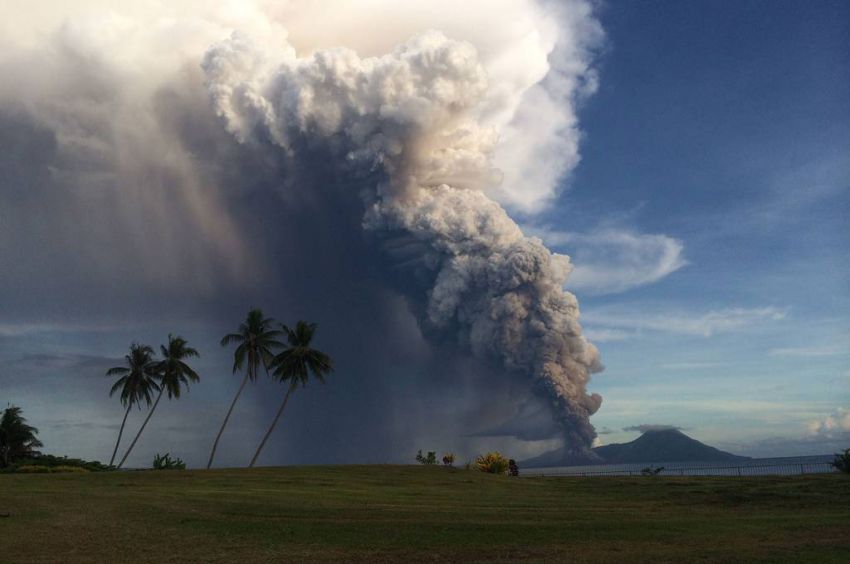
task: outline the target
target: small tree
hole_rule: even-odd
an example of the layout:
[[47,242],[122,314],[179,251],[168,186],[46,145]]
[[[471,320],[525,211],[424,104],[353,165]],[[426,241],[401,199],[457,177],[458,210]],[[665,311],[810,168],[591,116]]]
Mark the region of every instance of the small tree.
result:
[[181,459],[176,457],[172,459],[169,452],[164,455],[156,454],[153,463],[153,470],[183,470],[187,467]]
[[505,457],[497,451],[495,451],[482,455],[478,456],[473,467],[482,472],[494,474],[506,474],[510,468],[509,459]]
[[417,453],[416,458],[417,462],[426,465],[433,465],[437,463],[436,455],[436,451],[429,451],[426,456],[423,456],[422,452],[420,449]]
[[832,467],[833,466],[841,472],[850,474],[850,448],[847,448],[842,455],[842,453],[836,453],[835,458],[831,463]]
[[33,457],[39,454],[36,449],[44,445],[37,438],[38,430],[26,423],[26,419],[21,414],[22,408],[11,406],[5,409],[0,420],[0,466],[7,467],[18,459]]
[[443,464],[448,467],[453,466],[455,459],[455,455],[452,453],[445,453],[442,459]]

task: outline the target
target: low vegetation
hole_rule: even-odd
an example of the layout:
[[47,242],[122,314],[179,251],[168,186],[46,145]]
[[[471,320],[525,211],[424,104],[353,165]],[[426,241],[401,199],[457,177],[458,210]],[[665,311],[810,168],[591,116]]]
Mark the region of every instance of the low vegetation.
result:
[[[97,461],[90,461],[62,456],[57,456],[45,454],[39,454],[36,456],[15,460],[6,470],[12,472],[42,472],[46,473],[69,472],[103,472],[111,469],[110,467]],[[27,468],[38,468],[44,470],[27,470]]]
[[16,406],[9,406],[0,415],[0,472],[7,473],[82,473],[102,471],[111,468],[98,462],[44,454],[37,450],[44,445],[37,438],[38,432],[37,428],[28,424],[21,409]]
[[[701,477],[509,478],[474,471],[418,465],[263,468],[235,470],[24,475],[0,475],[0,533],[3,564],[38,562],[126,562],[130,546],[137,562],[420,562],[695,562],[845,562],[850,549],[850,477],[843,474],[745,478]],[[155,534],[156,542],[139,542],[140,534]]]
[[496,474],[507,474],[510,467],[510,463],[509,459],[505,457],[497,451],[496,451],[478,456],[473,466],[475,469],[485,473]]
[[13,471],[17,473],[87,473],[90,471],[80,466],[59,465],[61,466],[48,466],[36,464],[25,464],[14,467]]
[[421,450],[419,450],[415,458],[417,462],[421,464],[428,465],[435,465],[437,462],[436,451],[430,451],[425,455],[423,455]]
[[152,468],[155,470],[185,470],[187,465],[179,458],[171,458],[170,454],[166,453],[165,455],[156,454],[153,463]]
[[850,449],[845,449],[844,453],[835,453],[835,459],[831,462],[832,466],[842,472],[850,474]]

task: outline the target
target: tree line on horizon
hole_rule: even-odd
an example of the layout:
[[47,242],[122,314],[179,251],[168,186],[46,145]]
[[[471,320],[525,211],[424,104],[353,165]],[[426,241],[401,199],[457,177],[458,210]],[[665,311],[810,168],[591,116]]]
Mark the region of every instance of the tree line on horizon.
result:
[[[299,321],[291,328],[263,315],[262,310],[253,308],[235,332],[225,335],[220,341],[221,346],[236,345],[232,370],[234,374],[243,373],[242,381],[226,413],[221,426],[214,440],[206,468],[212,467],[220,439],[229,421],[235,406],[247,383],[256,381],[262,368],[268,376],[287,386],[282,403],[250,462],[249,467],[253,467],[281,416],[292,393],[300,385],[305,386],[311,377],[323,383],[325,376],[333,371],[333,360],[325,353],[312,347],[312,341],[318,324]],[[182,389],[200,380],[200,376],[188,364],[188,360],[201,356],[183,337],[169,335],[167,345],[160,346],[161,358],[156,359],[152,346],[135,343],[131,345],[123,366],[107,369],[106,376],[120,376],[110,389],[110,396],[119,392],[119,401],[126,407],[109,466],[114,464],[129,414],[134,406],[141,409],[143,403],[150,407],[147,415],[137,433],[117,465],[119,469],[123,466],[155,411],[163,395],[167,393],[169,399],[179,399]]]

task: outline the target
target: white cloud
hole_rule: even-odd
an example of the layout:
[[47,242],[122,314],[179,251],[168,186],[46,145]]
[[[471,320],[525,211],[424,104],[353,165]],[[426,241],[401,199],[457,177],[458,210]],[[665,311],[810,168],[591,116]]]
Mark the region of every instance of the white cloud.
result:
[[666,370],[698,370],[717,367],[723,365],[723,363],[715,362],[678,362],[674,363],[669,363],[661,364],[659,368]]
[[850,433],[850,410],[840,407],[831,413],[818,419],[809,421],[806,426],[809,436],[816,436],[830,438],[846,433]]
[[769,354],[774,356],[795,357],[817,357],[843,355],[850,354],[850,347],[844,346],[815,346],[811,347],[797,347],[775,348],[770,350]]
[[808,419],[828,409],[831,402],[822,401],[794,402],[747,399],[734,399],[722,394],[717,397],[689,397],[684,387],[678,389],[667,385],[660,387],[642,387],[643,395],[637,398],[611,394],[605,400],[605,412],[632,419],[648,419],[658,413],[686,413],[690,419],[697,417],[701,422],[700,427],[705,427],[705,421],[712,416],[738,416],[751,419],[756,418],[761,422],[780,423],[795,421],[794,425],[802,424]]
[[[769,456],[791,456],[834,453],[846,449],[850,442],[850,409],[840,407],[827,414],[805,422],[806,434],[795,436],[776,436],[753,440],[749,442],[718,444],[719,448],[726,448],[727,444],[730,450],[758,457]],[[805,413],[809,411],[811,406],[803,407],[799,412]],[[787,410],[785,417],[790,413],[795,410]]]
[[738,454],[759,458],[823,455],[843,451],[847,444],[843,437],[831,438],[812,436],[801,437],[795,436],[776,436],[742,441],[730,441],[720,440],[710,443],[715,447]]
[[684,246],[681,241],[667,235],[638,233],[617,229],[608,229],[585,233],[576,233],[542,229],[526,229],[527,233],[540,237],[548,245],[566,251],[572,258],[575,268],[567,283],[568,289],[592,295],[614,294],[656,282],[688,264],[683,255]]
[[33,323],[24,322],[18,323],[0,323],[0,337],[7,338],[16,338],[45,333],[67,333],[90,332],[107,332],[134,327],[133,321],[122,321],[119,323],[112,323],[108,324],[93,322],[55,322]]
[[595,329],[591,328],[584,331],[585,336],[592,342],[611,342],[627,340],[636,336],[635,332],[626,331],[618,329],[603,328]]
[[644,331],[648,331],[709,337],[717,334],[731,332],[755,325],[782,320],[787,316],[787,310],[775,307],[765,307],[761,308],[731,308],[706,312],[702,314],[692,313],[652,313],[648,314],[626,311],[599,310],[583,313],[583,319],[590,327],[589,331],[618,330],[631,330],[635,336]]

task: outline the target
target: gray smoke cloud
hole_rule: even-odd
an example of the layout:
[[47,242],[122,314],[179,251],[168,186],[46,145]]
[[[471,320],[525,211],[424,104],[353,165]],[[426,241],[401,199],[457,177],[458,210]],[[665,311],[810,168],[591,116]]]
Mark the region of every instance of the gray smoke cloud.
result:
[[487,77],[471,44],[448,39],[437,31],[416,36],[387,55],[365,59],[348,49],[323,50],[301,59],[290,54],[277,61],[252,45],[249,39],[239,34],[208,52],[204,64],[213,103],[229,129],[241,142],[272,142],[296,162],[301,147],[328,152],[331,165],[372,180],[355,185],[366,209],[363,225],[366,230],[395,234],[419,244],[419,258],[401,268],[418,270],[426,282],[413,297],[425,303],[419,321],[434,332],[451,331],[459,344],[466,346],[477,356],[496,356],[506,369],[526,375],[546,395],[571,447],[588,449],[596,435],[588,419],[600,407],[601,397],[585,390],[591,373],[601,370],[597,349],[581,335],[577,300],[562,288],[572,268],[567,257],[549,252],[539,239],[526,237],[504,210],[480,190],[499,177],[491,162],[497,133],[479,126],[475,114],[487,90]]
[[[65,335],[80,335],[75,349],[114,359],[132,339],[155,342],[168,331],[185,332],[195,343],[213,342],[255,303],[284,318],[305,317],[319,322],[322,343],[346,369],[330,386],[306,390],[291,411],[292,438],[275,447],[284,461],[383,461],[411,450],[411,438],[424,437],[448,448],[464,448],[455,438],[475,434],[566,442],[571,449],[586,449],[595,435],[589,420],[601,399],[586,390],[591,373],[601,368],[596,349],[581,336],[576,299],[561,288],[571,269],[568,257],[550,253],[538,239],[524,236],[502,206],[521,211],[541,210],[578,160],[577,102],[595,88],[591,55],[602,34],[587,2],[468,2],[364,3],[155,1],[121,9],[86,0],[72,7],[61,1],[30,10],[18,7],[0,28],[0,122],[0,290],[7,297],[0,318],[0,358],[15,360],[41,353],[35,335],[65,351]],[[182,428],[180,450],[191,460],[230,392],[226,352],[204,348],[204,380],[180,406],[195,416],[175,413],[169,424]],[[115,405],[86,399],[102,392],[103,383],[74,362],[55,376],[75,379],[76,412],[110,424]],[[250,441],[277,398],[271,387],[234,429],[241,443]],[[30,393],[48,414],[48,393],[29,392],[19,376],[36,364],[0,372],[2,390],[16,397]],[[311,429],[312,440],[298,439],[299,424]],[[153,426],[151,443],[169,445]],[[364,444],[393,454],[362,454]],[[536,451],[514,444],[517,458]],[[140,461],[151,454],[140,444]]]

